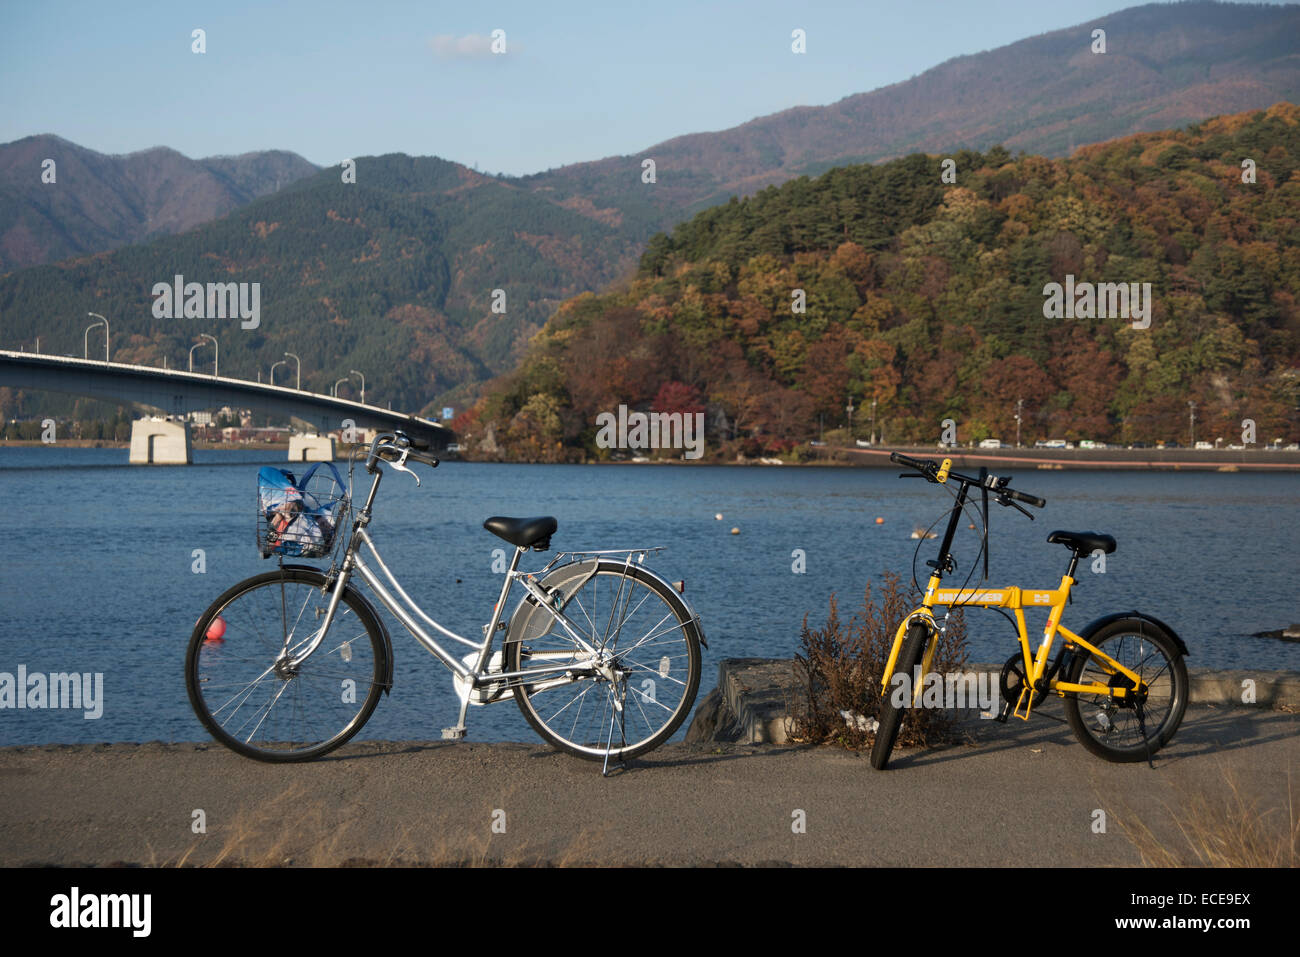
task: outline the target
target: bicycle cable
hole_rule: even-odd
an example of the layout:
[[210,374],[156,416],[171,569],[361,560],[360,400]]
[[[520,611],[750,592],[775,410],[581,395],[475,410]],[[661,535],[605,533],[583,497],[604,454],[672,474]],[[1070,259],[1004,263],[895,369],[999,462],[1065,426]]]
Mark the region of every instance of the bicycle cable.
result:
[[[979,518],[981,533],[981,545],[967,576],[958,592],[959,596],[964,592],[971,579],[974,569],[978,566],[987,546],[988,534],[988,525],[986,517],[981,515],[977,509],[975,516]],[[912,559],[911,567],[912,585],[918,593],[922,592],[916,579],[916,561],[922,545],[926,541],[930,531],[938,524],[951,515],[954,505],[939,516],[925,531],[919,540]],[[962,504],[962,513],[970,517],[966,510],[974,503],[968,501]],[[944,484],[945,490],[956,500],[958,493],[954,492]],[[964,607],[967,603],[963,602],[948,608],[957,607]]]

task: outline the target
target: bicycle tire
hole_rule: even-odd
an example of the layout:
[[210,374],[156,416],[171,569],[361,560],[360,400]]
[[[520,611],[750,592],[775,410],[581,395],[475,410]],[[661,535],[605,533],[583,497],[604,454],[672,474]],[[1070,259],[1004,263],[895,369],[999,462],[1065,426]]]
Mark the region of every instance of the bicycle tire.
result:
[[[273,668],[289,631],[289,645],[303,646],[313,632],[295,633],[301,626],[319,618],[329,601],[325,574],[312,569],[288,568],[256,575],[229,588],[200,617],[190,638],[186,658],[186,683],[191,706],[212,737],[232,751],[255,760],[274,763],[307,761],[333,751],[356,734],[373,713],[386,683],[387,653],[380,626],[366,602],[349,589],[341,598],[330,628],[330,636],[294,674],[281,676]],[[219,640],[209,638],[209,628],[220,617],[224,633]],[[326,716],[313,722],[305,713],[308,705]]]
[[[1065,715],[1076,737],[1090,753],[1111,762],[1124,763],[1143,761],[1168,744],[1180,725],[1189,699],[1189,682],[1185,662],[1176,641],[1161,628],[1147,619],[1126,618],[1108,624],[1088,641],[1140,675],[1151,687],[1144,710],[1145,735],[1138,729],[1136,712],[1131,705],[1116,704],[1110,695],[1067,693],[1064,703]],[[1093,655],[1080,649],[1072,662],[1066,680],[1071,683],[1118,680],[1130,684],[1122,675],[1107,676]],[[1121,726],[1116,715],[1124,718],[1123,726],[1131,730],[1131,743],[1119,745]],[[1155,727],[1149,724],[1147,718],[1153,699],[1157,705]],[[1156,652],[1160,661],[1152,661]]]
[[873,769],[879,770],[886,769],[901,726],[904,714],[910,708],[897,706],[893,703],[894,693],[894,676],[901,673],[908,676],[909,688],[914,693],[916,689],[910,686],[914,670],[920,663],[930,630],[921,622],[914,622],[907,630],[893,673],[885,686],[878,714],[878,723],[870,758]]
[[[570,675],[545,679],[518,678],[512,694],[527,722],[554,749],[588,760],[624,761],[652,750],[668,740],[692,710],[700,681],[701,661],[698,623],[669,584],[639,565],[599,559],[593,574],[587,561],[560,567],[542,583],[562,597],[562,610],[568,621],[607,661],[619,677],[614,680],[593,673],[591,657],[566,634],[549,612],[533,604],[520,624],[512,627],[505,646],[505,670],[515,672],[572,662]],[[639,617],[633,628],[634,644],[618,648],[633,613]],[[646,593],[636,603],[618,591],[619,580],[629,585],[628,597],[640,586]],[[595,697],[595,709],[587,709],[586,695],[605,685]],[[614,615],[620,601],[624,610],[615,628]],[[602,607],[609,605],[609,618],[602,628]],[[628,724],[632,724],[634,740],[627,740]],[[564,581],[571,583],[572,592],[564,590]],[[638,683],[628,692],[629,678]],[[634,634],[649,625],[638,640]]]

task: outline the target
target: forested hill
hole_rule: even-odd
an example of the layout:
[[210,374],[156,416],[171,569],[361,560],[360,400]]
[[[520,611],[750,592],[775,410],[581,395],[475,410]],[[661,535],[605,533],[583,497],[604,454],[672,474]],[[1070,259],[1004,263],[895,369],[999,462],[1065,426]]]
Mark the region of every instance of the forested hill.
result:
[[[0,276],[0,309],[7,348],[32,348],[38,335],[44,352],[82,352],[88,309],[111,317],[113,360],[182,368],[199,332],[218,337],[222,373],[252,379],[291,351],[302,358],[302,387],[325,393],[354,368],[367,376],[367,400],[418,411],[460,385],[477,383],[514,366],[526,343],[565,297],[610,283],[620,268],[635,266],[638,247],[601,219],[448,161],[392,154],[357,158],[353,183],[339,167],[327,169],[181,236]],[[177,275],[187,282],[259,282],[261,315],[257,329],[243,329],[237,320],[154,317],[152,289]]]
[[[1198,432],[1239,440],[1242,419],[1254,419],[1260,441],[1300,438],[1300,175],[1300,107],[1284,102],[1265,111],[1217,118],[1182,131],[1140,135],[1082,149],[1070,159],[1011,158],[1005,150],[911,156],[881,165],[844,167],[714,208],[651,242],[635,279],[600,295],[583,295],[565,303],[546,327],[518,372],[497,383],[473,414],[458,424],[481,454],[530,459],[597,457],[595,416],[619,409],[706,410],[711,442],[756,436],[759,446],[817,437],[819,419],[840,426],[852,395],[864,437],[873,401],[876,426],[888,441],[938,441],[943,419],[955,420],[961,440],[1014,436],[1017,402],[1023,402],[1023,440],[1052,437],[1139,441],[1187,439],[1188,401],[1197,402]],[[1151,283],[1150,328],[1134,329],[1137,318],[1046,318],[1049,284]]]

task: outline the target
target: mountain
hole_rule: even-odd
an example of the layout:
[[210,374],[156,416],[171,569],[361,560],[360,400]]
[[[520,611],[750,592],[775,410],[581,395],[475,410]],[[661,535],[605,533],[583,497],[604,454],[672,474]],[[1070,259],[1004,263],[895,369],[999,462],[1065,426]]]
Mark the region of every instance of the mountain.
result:
[[1300,107],[1283,102],[1268,110],[1209,120],[1184,131],[1143,134],[1081,149],[1066,159],[958,151],[946,182],[942,157],[919,154],[877,165],[848,166],[709,209],[650,244],[636,277],[603,293],[567,301],[537,337],[520,369],[491,386],[485,399],[456,425],[472,455],[550,461],[608,457],[598,439],[597,416],[618,411],[705,412],[709,443],[758,455],[779,452],[843,423],[846,398],[858,402],[857,435],[872,429],[889,441],[937,442],[950,419],[960,440],[1014,437],[1018,407],[1023,414],[1021,439],[1174,440],[1187,436],[1188,400],[1196,402],[1198,433],[1237,443],[1249,420],[1259,442],[1300,439]]
[[316,167],[298,155],[278,150],[193,160],[163,146],[122,156],[105,155],[50,134],[33,136],[0,146],[0,273],[83,254],[100,252],[166,235],[184,232],[317,171]]
[[[939,156],[1005,146],[1059,156],[1084,143],[1300,98],[1300,60],[1289,37],[1300,35],[1300,8],[1209,3],[1144,6],[942,64],[910,80],[826,106],[791,109],[723,132],[682,136],[638,153],[517,178],[487,177],[445,160],[394,155],[358,159],[357,183],[343,184],[337,167],[306,175],[257,200],[248,196],[269,186],[279,154],[193,162],[161,149],[131,178],[114,172],[134,157],[108,158],[47,138],[22,141],[23,157],[0,164],[0,257],[82,257],[0,275],[0,339],[11,348],[41,336],[44,349],[80,350],[85,312],[94,308],[114,321],[114,357],[149,363],[184,363],[199,330],[222,337],[222,370],[252,378],[291,350],[304,357],[304,384],[325,392],[352,368],[366,372],[368,395],[411,409],[467,404],[487,378],[514,369],[531,339],[564,299],[632,274],[651,237],[720,202],[850,162],[876,162],[922,149]],[[151,288],[180,272],[189,280],[261,282],[265,322],[253,335],[150,316]],[[58,187],[39,184],[40,157],[62,148]],[[246,199],[222,218],[193,227],[219,213],[216,183]],[[102,253],[128,227],[159,239]],[[656,160],[656,183],[642,183],[642,159]],[[1106,30],[1106,53],[1092,53],[1093,29]],[[21,168],[21,196],[9,184]]]
[[[681,221],[683,210],[693,211],[802,175],[814,175],[847,163],[875,162],[912,153],[986,149],[994,145],[1052,157],[1067,155],[1074,147],[1139,132],[1173,128],[1215,115],[1265,108],[1279,101],[1300,101],[1300,7],[1199,2],[1146,5],[972,55],[954,58],[908,80],[820,107],[796,107],[728,130],[677,137],[634,154],[573,165],[523,178],[524,183],[568,197],[580,197],[600,208],[635,210],[635,218],[662,229]],[[652,188],[640,183],[641,159],[654,158],[657,182]],[[1092,53],[1096,29],[1105,30],[1106,53]]]

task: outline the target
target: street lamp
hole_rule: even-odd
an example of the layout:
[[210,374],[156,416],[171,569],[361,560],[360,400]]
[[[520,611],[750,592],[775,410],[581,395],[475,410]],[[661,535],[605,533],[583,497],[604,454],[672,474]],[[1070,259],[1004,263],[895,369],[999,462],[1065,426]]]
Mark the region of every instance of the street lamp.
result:
[[1189,418],[1190,440],[1189,447],[1195,449],[1195,405],[1194,401],[1188,401],[1189,411]]
[[[216,349],[216,355],[214,355],[214,377],[219,374],[219,346],[216,339],[210,335],[206,334],[200,333],[201,338],[210,340],[214,345],[214,349]],[[189,371],[193,373],[193,354],[194,350],[202,345],[201,341],[190,348],[189,355]]]
[[873,398],[871,410],[871,417],[870,442],[874,445],[876,441],[875,421],[876,413],[877,399]]
[[286,352],[284,355],[289,358],[294,358],[296,365],[296,383],[295,388],[299,390],[301,389],[301,376],[300,378],[301,365],[299,357],[294,354]]
[[280,360],[273,364],[270,371],[269,384],[274,386],[274,374],[276,367],[283,364],[287,364],[287,360]]
[[1021,446],[1021,437],[1020,439],[1021,429],[1022,413],[1023,399],[1018,399],[1017,404],[1017,411],[1015,416],[1016,426],[1016,447],[1018,450]]
[[356,370],[350,370],[350,374],[355,374],[359,376],[361,380],[361,389],[360,400],[363,405],[365,402],[365,379],[363,374]]
[[337,380],[334,385],[332,391],[332,395],[337,398],[338,396],[337,389],[340,384],[347,381],[349,377],[344,377]]
[[852,437],[852,416],[854,409],[852,397],[851,394],[848,398],[848,403],[846,407],[846,411],[848,414],[848,429],[850,440]]
[[83,345],[83,357],[88,359],[88,334],[90,330],[102,323],[105,328],[105,362],[109,362],[109,328],[108,321],[104,316],[91,312],[87,315],[93,317],[98,320],[87,327]]

